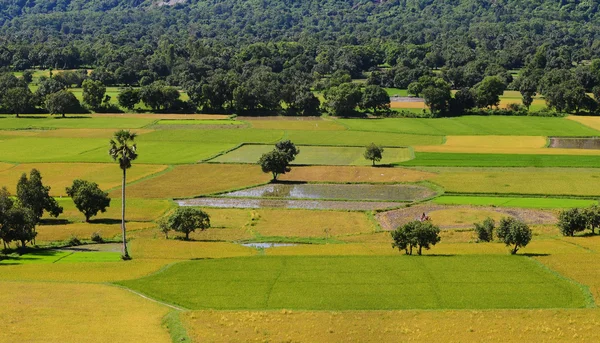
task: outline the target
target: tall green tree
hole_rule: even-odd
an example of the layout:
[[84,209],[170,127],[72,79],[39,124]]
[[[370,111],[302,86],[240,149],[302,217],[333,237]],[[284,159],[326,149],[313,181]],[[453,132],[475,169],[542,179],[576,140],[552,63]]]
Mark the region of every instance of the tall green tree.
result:
[[376,163],[374,162],[378,162],[382,159],[382,155],[384,151],[384,148],[375,144],[376,143],[371,143],[371,144],[367,146],[365,151],[363,155],[365,159],[373,161],[372,162],[373,167]]
[[5,186],[0,189],[0,238],[3,242],[4,247],[6,250],[8,242],[10,244],[11,238],[9,232],[9,227],[7,223],[8,215],[8,211],[13,208],[14,202]]
[[490,108],[493,106],[498,106],[500,102],[500,97],[503,93],[506,87],[506,86],[499,76],[488,76],[483,79],[475,88],[476,96],[477,103],[479,107],[486,107]]
[[45,106],[48,111],[52,114],[60,114],[64,118],[66,113],[71,112],[78,112],[82,109],[79,101],[72,93],[66,90],[62,90],[55,93],[50,94],[46,97]]
[[15,114],[18,119],[19,115],[31,110],[34,108],[34,96],[32,92],[26,87],[18,87],[16,88],[10,88],[6,93],[3,98],[3,104],[6,109],[10,112]]
[[73,181],[72,186],[66,188],[67,195],[71,197],[78,210],[84,214],[87,223],[91,217],[96,216],[98,212],[104,213],[110,205],[111,200],[109,197],[107,192],[103,192],[99,187],[97,183],[87,181],[85,180],[77,179]]
[[439,235],[440,229],[429,221],[413,221],[399,227],[390,233],[393,239],[392,248],[397,248],[400,250],[404,250],[407,255],[412,255],[414,248],[417,248],[418,255],[422,255],[422,249],[424,248],[428,250],[433,245],[437,244],[441,239]]
[[359,104],[360,108],[364,110],[371,110],[375,114],[382,112],[387,112],[390,108],[390,98],[387,92],[381,87],[377,85],[369,85],[364,88],[361,100]]
[[126,260],[132,259],[129,255],[127,247],[125,217],[126,191],[125,193],[126,185],[126,172],[132,165],[132,161],[138,158],[137,150],[137,146],[135,143],[136,133],[131,132],[128,130],[121,130],[114,133],[114,135],[110,142],[109,154],[116,162],[117,160],[122,171],[122,203],[121,214],[122,220],[121,225],[123,242],[122,249],[122,258]]
[[174,231],[185,233],[185,240],[189,240],[189,234],[196,231],[198,229],[202,231],[210,227],[210,217],[205,211],[190,207],[180,207],[167,219],[167,224],[170,229]]
[[17,206],[12,208],[7,212],[5,221],[6,229],[8,233],[8,236],[11,241],[17,241],[21,243],[21,248],[25,248],[27,243],[34,240],[37,234],[35,227],[37,223],[36,217],[31,209],[19,206]]
[[106,91],[106,86],[99,81],[95,81],[90,79],[86,79],[82,84],[83,92],[83,102],[91,108],[95,110],[101,107]]
[[359,86],[353,83],[344,83],[336,87],[331,87],[324,92],[325,102],[325,106],[329,113],[336,116],[340,116],[349,115],[355,112],[355,110],[362,98],[362,92]]
[[519,249],[526,246],[531,240],[532,236],[532,232],[526,223],[512,217],[505,217],[500,220],[496,233],[498,238],[508,246],[512,246],[511,254],[516,254]]
[[129,87],[124,89],[119,93],[117,97],[119,105],[125,108],[131,112],[140,101],[140,94],[139,90]]
[[31,210],[37,222],[42,218],[44,211],[48,212],[52,217],[58,217],[63,212],[63,208],[58,203],[49,193],[51,188],[42,184],[42,177],[40,173],[37,169],[32,169],[28,178],[25,172],[23,173],[17,184],[17,198],[20,206]]

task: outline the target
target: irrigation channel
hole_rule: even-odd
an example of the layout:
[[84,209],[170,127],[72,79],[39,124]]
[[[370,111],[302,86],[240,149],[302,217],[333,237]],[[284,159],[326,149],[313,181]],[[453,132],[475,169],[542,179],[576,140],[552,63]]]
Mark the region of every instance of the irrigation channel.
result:
[[222,194],[218,196],[183,200],[178,201],[179,206],[195,206],[229,208],[282,208],[315,209],[364,210],[377,210],[400,207],[405,203],[429,198],[435,196],[436,192],[424,186],[403,184],[399,185],[344,184],[317,184],[277,183]]

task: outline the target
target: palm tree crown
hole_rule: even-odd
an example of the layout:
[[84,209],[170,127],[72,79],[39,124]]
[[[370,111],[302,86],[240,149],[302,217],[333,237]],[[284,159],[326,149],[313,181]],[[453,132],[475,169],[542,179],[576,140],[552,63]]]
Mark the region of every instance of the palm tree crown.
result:
[[119,161],[120,168],[124,170],[131,168],[131,161],[135,160],[138,156],[136,150],[136,144],[128,144],[133,143],[137,135],[136,133],[133,133],[128,130],[121,130],[114,133],[114,137],[110,142],[110,148],[109,153],[112,158]]

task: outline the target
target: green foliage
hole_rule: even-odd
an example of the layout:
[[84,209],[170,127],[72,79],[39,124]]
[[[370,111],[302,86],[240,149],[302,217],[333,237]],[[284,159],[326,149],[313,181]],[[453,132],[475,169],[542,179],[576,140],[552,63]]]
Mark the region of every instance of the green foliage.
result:
[[347,116],[354,113],[362,98],[362,93],[360,88],[361,87],[353,83],[343,83],[341,85],[329,88],[324,92],[325,102],[325,107],[331,115],[340,116]]
[[127,169],[131,168],[131,162],[138,158],[137,150],[137,146],[134,142],[138,134],[128,131],[130,130],[121,130],[114,133],[113,139],[111,139],[110,144],[109,154],[114,160],[119,162],[120,168],[124,171]]
[[585,230],[588,225],[588,219],[586,215],[585,211],[578,208],[572,208],[560,212],[558,218],[558,226],[561,232],[565,236],[574,236],[575,233]]
[[[140,99],[149,107],[154,111],[165,110],[176,110],[180,107],[180,94],[176,88],[164,85],[162,82],[156,82],[146,86],[142,87],[139,92]],[[131,98],[127,100],[133,101]]]
[[83,102],[95,110],[101,107],[106,91],[106,86],[101,82],[88,79],[82,82],[83,94]]
[[597,204],[590,207],[584,209],[584,215],[586,216],[587,222],[587,228],[591,230],[592,234],[595,234],[595,230],[596,228],[600,228],[600,208]]
[[532,236],[532,232],[528,225],[521,221],[512,217],[505,217],[501,219],[496,232],[497,237],[508,246],[512,245],[511,254],[516,254],[519,249],[526,246],[531,240]]
[[390,110],[390,98],[386,91],[381,87],[377,85],[369,85],[364,88],[361,100],[359,104],[360,108],[364,110],[371,110],[375,114],[382,112],[386,112]]
[[20,206],[31,210],[36,221],[36,224],[40,220],[44,212],[47,211],[51,216],[56,217],[62,213],[63,209],[54,198],[49,195],[50,187],[48,186],[44,186],[42,182],[42,177],[40,173],[37,169],[32,169],[30,172],[29,180],[24,172],[17,184],[17,198]]
[[277,178],[280,174],[284,174],[292,170],[289,166],[289,157],[286,153],[276,149],[273,150],[262,155],[258,161],[258,163],[264,173],[272,173],[273,180],[277,180]]
[[480,107],[486,107],[490,108],[493,106],[498,107],[500,101],[500,97],[503,93],[506,88],[505,83],[497,76],[488,76],[483,79],[483,81],[476,86],[475,90],[477,105]]
[[32,210],[28,208],[20,206],[14,206],[6,212],[4,226],[3,224],[3,229],[6,233],[3,238],[4,242],[9,243],[12,241],[17,241],[21,243],[20,247],[24,248],[28,242],[34,240],[37,234],[35,231],[35,227],[38,221],[38,220]]
[[382,155],[384,151],[384,148],[375,144],[376,143],[371,143],[371,144],[367,146],[365,151],[364,154],[364,158],[372,161],[372,165],[375,165],[375,162],[379,162],[382,158]]
[[406,255],[412,255],[413,248],[418,248],[417,252],[420,256],[422,253],[422,248],[429,249],[433,245],[437,244],[441,239],[439,235],[440,229],[429,221],[413,221],[399,227],[390,233],[393,239],[392,248],[397,248],[400,250],[405,250]]
[[300,151],[296,146],[294,143],[289,140],[284,140],[286,141],[281,141],[275,144],[275,149],[286,154],[288,157],[288,163],[290,163],[294,161],[296,156],[300,153]]
[[25,87],[17,87],[8,89],[4,96],[0,99],[3,105],[10,113],[14,113],[19,118],[19,114],[26,113],[34,108],[35,101],[34,96],[30,89]]
[[66,192],[73,200],[78,210],[84,214],[86,223],[91,217],[96,216],[98,212],[104,213],[110,205],[110,199],[107,192],[103,192],[99,187],[97,183],[91,182],[84,180],[77,179],[73,181],[72,187],[66,187]]
[[489,242],[493,241],[493,234],[495,226],[495,222],[492,218],[488,217],[481,223],[474,223],[474,228],[480,242]]
[[119,93],[118,97],[118,101],[119,105],[129,110],[134,110],[135,105],[139,103],[141,99],[139,90],[129,87],[124,89]]
[[185,234],[185,240],[189,240],[189,234],[196,231],[197,229],[202,231],[210,228],[210,216],[202,210],[190,207],[178,207],[175,211],[167,220],[168,226],[171,230]]
[[52,93],[46,96],[45,106],[49,113],[53,114],[59,114],[65,117],[65,114],[69,112],[72,113],[78,112],[82,109],[79,101],[70,91],[62,90],[55,93]]

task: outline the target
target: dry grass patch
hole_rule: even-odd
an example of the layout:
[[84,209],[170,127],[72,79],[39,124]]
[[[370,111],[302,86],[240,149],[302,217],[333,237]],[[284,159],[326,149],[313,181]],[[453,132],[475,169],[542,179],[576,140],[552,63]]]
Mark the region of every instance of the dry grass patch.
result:
[[10,169],[14,167],[16,166],[13,164],[8,163],[0,162],[0,172]]
[[558,168],[549,169],[531,168],[487,169],[452,168],[441,168],[438,175],[430,180],[440,185],[447,191],[463,193],[502,193],[552,195],[574,195],[591,196],[600,195],[600,184],[598,180],[600,176],[600,171],[592,169]]
[[132,256],[136,259],[155,259],[186,260],[202,258],[219,258],[245,256],[253,255],[257,250],[249,248],[237,244],[220,242],[208,242],[186,241],[171,239],[158,238],[156,239],[139,239],[133,240],[130,244],[130,249]]
[[0,318],[4,318],[4,329],[0,331],[0,341],[5,342],[130,342],[171,342],[169,335],[161,325],[162,317],[168,313],[169,308],[144,299],[125,290],[106,285],[45,283],[33,282],[0,282],[0,287],[3,291],[0,295],[0,302],[11,305],[0,308]]
[[299,130],[322,131],[331,131],[346,130],[346,128],[336,122],[330,120],[314,119],[312,120],[244,120],[252,125],[253,128],[258,129],[285,130]]
[[460,208],[454,209],[450,208],[448,209],[436,210],[426,213],[432,220],[433,224],[443,227],[472,226],[476,222],[481,222],[488,217],[498,221],[505,216],[504,214],[490,210],[471,208]]
[[[51,187],[50,194],[53,196],[66,196],[65,188],[71,186],[74,179],[83,179],[98,183],[101,189],[105,190],[121,186],[122,173],[117,163],[27,163],[17,165],[10,169],[0,170],[0,185],[6,185],[10,192],[16,194],[16,185],[22,173],[28,173],[34,168],[38,169],[42,176],[44,184]],[[137,164],[128,170],[127,181],[132,182],[148,176],[165,170],[168,166],[160,165],[151,165]]]
[[291,172],[280,176],[280,180],[291,181],[320,182],[358,183],[359,182],[371,183],[388,182],[392,183],[401,182],[415,182],[427,180],[435,176],[437,174],[406,168],[396,168],[348,166],[304,166],[300,167],[293,167]]
[[244,341],[303,342],[472,342],[557,342],[573,341],[594,342],[600,340],[600,332],[597,328],[600,321],[600,309],[581,309],[579,310],[510,310],[476,311],[469,310],[457,311],[357,311],[332,312],[326,311],[194,311],[182,314],[182,318],[190,336],[194,342],[240,342]]
[[[600,276],[597,271],[600,270],[600,261],[596,253],[592,253],[580,252],[581,253],[559,254],[553,254],[546,256],[538,256],[534,258],[563,275],[576,281],[588,287],[592,293],[596,302],[600,302]],[[587,238],[580,238],[580,240],[584,240]]]
[[[61,241],[67,240],[74,236],[80,239],[90,240],[92,234],[98,232],[103,239],[110,239],[121,235],[121,228],[120,224],[86,223],[69,223],[71,224],[59,225],[41,225],[36,228],[38,234],[36,238],[38,243],[42,242]],[[128,233],[128,237],[132,238],[131,234],[136,231],[155,226],[153,224],[145,222],[128,222],[126,226]]]
[[[270,175],[262,173],[260,167],[256,165],[241,165],[229,164],[225,165],[217,164],[199,164],[195,165],[181,165],[168,172],[153,178],[128,186],[127,190],[128,196],[140,198],[183,198],[226,191],[261,184],[270,181]],[[116,190],[113,195],[117,194]]]
[[591,128],[596,130],[600,130],[600,117],[594,116],[579,116],[571,115],[567,117],[567,119],[575,121]]
[[390,107],[394,109],[428,109],[424,102],[420,101],[421,102],[417,101],[413,102],[412,101],[408,102],[392,102],[390,103]]

